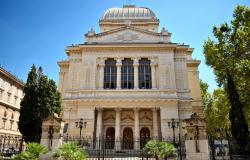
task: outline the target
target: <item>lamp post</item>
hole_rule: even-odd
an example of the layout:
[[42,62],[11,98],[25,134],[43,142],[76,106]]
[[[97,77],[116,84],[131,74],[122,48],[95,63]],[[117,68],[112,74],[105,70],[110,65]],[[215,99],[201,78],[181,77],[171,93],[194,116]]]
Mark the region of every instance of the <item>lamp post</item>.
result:
[[81,119],[76,121],[75,124],[76,124],[76,128],[79,128],[80,130],[80,141],[81,139],[82,129],[86,127],[87,123],[86,121],[84,122],[82,118]]
[[168,123],[168,127],[173,129],[173,144],[175,145],[176,144],[175,141],[175,129],[179,127],[179,122],[176,122],[174,118],[172,118],[170,123],[169,121]]

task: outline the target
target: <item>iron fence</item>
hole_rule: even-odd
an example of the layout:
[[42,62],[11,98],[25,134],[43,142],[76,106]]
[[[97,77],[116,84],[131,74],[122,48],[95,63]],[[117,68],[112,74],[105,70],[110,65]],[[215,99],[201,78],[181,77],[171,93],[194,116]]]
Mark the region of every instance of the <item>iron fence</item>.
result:
[[[173,139],[154,138],[140,139],[136,140],[120,139],[111,139],[99,137],[95,138],[89,137],[69,137],[67,136],[63,138],[65,142],[75,142],[83,148],[85,149],[88,155],[88,159],[90,160],[101,159],[107,159],[107,160],[112,158],[125,159],[149,159],[147,160],[155,159],[154,157],[145,151],[144,147],[148,141],[154,139],[154,140],[158,140],[164,142],[173,143]],[[175,144],[174,144],[177,149],[178,154],[177,157],[179,160],[185,159],[186,154],[185,153],[185,143],[184,139],[179,136],[180,137],[175,140]],[[170,155],[170,159],[174,157],[173,155]],[[118,144],[119,146],[120,147],[116,148]]]
[[232,140],[224,139],[217,140],[210,137],[209,138],[210,156],[212,160],[250,160],[250,142],[246,140],[249,143],[244,147],[243,147],[238,144],[241,144],[237,141]]
[[0,152],[1,156],[3,159],[7,159],[11,157],[13,154],[17,154],[21,152],[23,150],[24,146],[24,142],[23,138],[19,136],[14,136],[8,135],[4,134],[6,135],[0,135]]

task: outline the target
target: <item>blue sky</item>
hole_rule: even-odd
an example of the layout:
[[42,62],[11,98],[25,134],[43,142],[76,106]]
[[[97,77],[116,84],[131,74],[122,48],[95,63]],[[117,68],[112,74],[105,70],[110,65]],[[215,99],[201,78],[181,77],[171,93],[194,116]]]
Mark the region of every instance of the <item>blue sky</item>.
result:
[[[84,35],[92,27],[99,31],[98,22],[105,10],[111,7],[120,7],[125,4],[129,4],[129,0],[0,0],[0,64],[9,71],[25,81],[28,73],[32,64],[43,67],[45,73],[51,78],[58,82],[58,76],[59,68],[56,62],[67,58],[65,52],[66,45],[84,43]],[[131,4],[151,8],[160,20],[160,27],[166,27],[172,34],[172,41],[178,43],[184,43],[195,49],[193,54],[193,58],[201,60],[201,64],[199,68],[201,79],[207,82],[210,86],[209,90],[212,91],[216,86],[215,78],[211,69],[205,65],[202,46],[205,39],[212,36],[212,26],[220,24],[224,22],[229,22],[232,18],[233,11],[237,4],[250,6],[250,0],[159,0],[131,0]]]

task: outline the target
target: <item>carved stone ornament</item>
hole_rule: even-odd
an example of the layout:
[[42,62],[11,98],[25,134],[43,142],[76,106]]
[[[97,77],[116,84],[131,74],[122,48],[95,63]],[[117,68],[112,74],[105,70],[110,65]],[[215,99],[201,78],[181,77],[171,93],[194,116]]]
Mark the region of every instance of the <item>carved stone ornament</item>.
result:
[[200,139],[206,139],[206,129],[205,120],[203,118],[199,117],[197,113],[193,113],[195,114],[192,114],[190,118],[183,121],[187,124],[186,125],[187,137],[185,137],[189,140]]

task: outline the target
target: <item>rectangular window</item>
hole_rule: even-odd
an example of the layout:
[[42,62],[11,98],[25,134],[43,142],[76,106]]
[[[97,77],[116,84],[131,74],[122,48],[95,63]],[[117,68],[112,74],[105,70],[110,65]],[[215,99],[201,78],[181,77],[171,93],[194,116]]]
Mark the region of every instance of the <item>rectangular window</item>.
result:
[[134,87],[134,74],[133,61],[130,59],[126,58],[122,61],[121,76],[121,88],[124,89],[133,89]]
[[139,88],[142,89],[151,89],[152,87],[151,75],[151,71],[150,60],[143,58],[140,60],[139,61]]
[[116,65],[116,61],[113,59],[109,59],[105,61],[104,76],[104,89],[115,89],[116,87],[117,70]]

